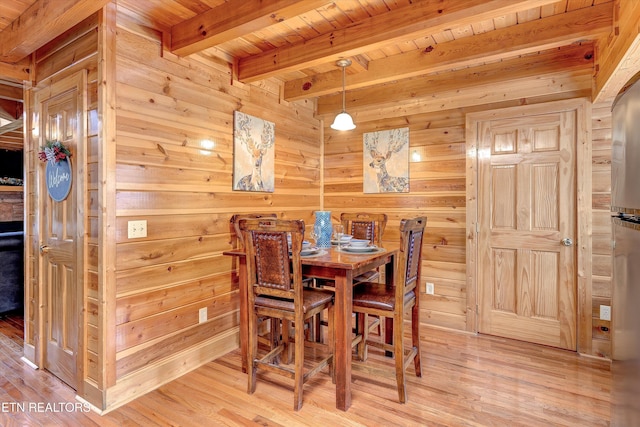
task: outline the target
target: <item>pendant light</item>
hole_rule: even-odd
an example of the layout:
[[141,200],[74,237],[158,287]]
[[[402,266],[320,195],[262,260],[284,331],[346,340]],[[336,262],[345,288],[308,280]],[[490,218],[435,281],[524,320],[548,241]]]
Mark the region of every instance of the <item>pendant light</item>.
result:
[[346,77],[345,72],[346,67],[351,65],[351,59],[341,59],[336,62],[336,65],[342,68],[342,112],[337,115],[334,120],[330,127],[335,130],[344,131],[351,130],[356,127],[351,116],[346,112],[345,91],[345,81]]

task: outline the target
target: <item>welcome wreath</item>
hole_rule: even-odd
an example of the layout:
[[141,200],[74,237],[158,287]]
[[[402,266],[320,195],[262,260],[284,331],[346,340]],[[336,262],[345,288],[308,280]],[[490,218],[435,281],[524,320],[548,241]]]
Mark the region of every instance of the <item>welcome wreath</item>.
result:
[[69,149],[63,145],[60,141],[46,141],[45,145],[41,147],[41,150],[38,154],[39,159],[43,162],[57,163],[62,160],[64,160],[71,157],[71,153]]

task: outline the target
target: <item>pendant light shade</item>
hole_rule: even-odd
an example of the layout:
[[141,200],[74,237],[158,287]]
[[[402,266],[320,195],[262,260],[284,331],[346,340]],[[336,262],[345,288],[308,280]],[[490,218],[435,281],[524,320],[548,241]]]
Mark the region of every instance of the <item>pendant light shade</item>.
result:
[[341,59],[336,62],[336,65],[342,68],[342,112],[337,115],[334,120],[330,127],[335,130],[344,131],[355,129],[355,125],[351,116],[346,112],[345,89],[345,70],[347,66],[351,65],[351,60],[347,59]]
[[335,130],[345,131],[355,129],[355,125],[351,116],[347,112],[343,111],[336,116],[333,122],[330,127]]

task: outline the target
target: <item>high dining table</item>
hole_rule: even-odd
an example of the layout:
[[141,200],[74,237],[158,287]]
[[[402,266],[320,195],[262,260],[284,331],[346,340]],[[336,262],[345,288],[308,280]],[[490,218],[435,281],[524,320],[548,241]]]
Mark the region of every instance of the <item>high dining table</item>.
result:
[[[334,247],[323,249],[317,254],[301,257],[303,276],[333,280],[335,289],[334,317],[335,339],[334,362],[336,385],[336,408],[345,411],[351,406],[351,368],[352,346],[352,298],[353,278],[367,271],[385,265],[385,280],[387,284],[394,285],[396,263],[398,249],[379,248],[374,252],[352,253]],[[248,314],[247,298],[248,294],[248,283],[246,269],[246,257],[243,251],[239,250],[225,251],[225,255],[235,256],[239,259],[238,268],[240,307],[240,344],[243,372],[247,370]]]

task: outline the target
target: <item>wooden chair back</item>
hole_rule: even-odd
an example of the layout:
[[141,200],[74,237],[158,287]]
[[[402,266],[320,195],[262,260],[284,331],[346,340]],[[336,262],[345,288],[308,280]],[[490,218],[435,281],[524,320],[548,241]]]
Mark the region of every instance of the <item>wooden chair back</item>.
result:
[[408,293],[413,292],[417,295],[416,289],[419,285],[421,270],[422,246],[424,232],[427,220],[424,216],[412,219],[402,219],[400,226],[400,248],[397,279],[401,282],[396,284],[396,307],[402,307],[405,297]]
[[241,231],[239,227],[239,220],[243,218],[248,219],[271,218],[277,218],[277,213],[245,213],[243,214],[234,214],[230,219],[230,224],[232,229],[235,234],[232,244],[234,249],[244,249],[244,239]]
[[365,239],[370,240],[373,245],[382,246],[382,238],[387,222],[387,215],[383,213],[342,213],[340,219],[346,234],[350,234],[357,239]]
[[[247,256],[247,272],[251,295],[251,288],[254,294],[301,301],[303,292],[302,281],[302,271],[300,257],[305,226],[303,220],[284,220],[272,218],[248,219],[242,218],[239,222],[239,228],[244,238],[244,245]],[[289,250],[288,235],[291,239],[291,255]]]

